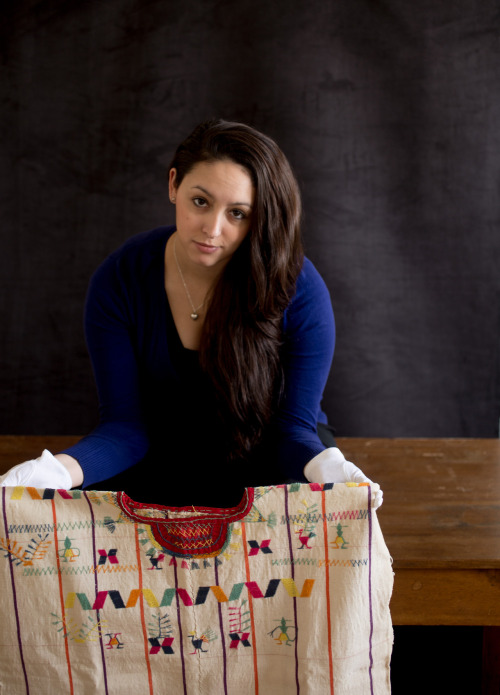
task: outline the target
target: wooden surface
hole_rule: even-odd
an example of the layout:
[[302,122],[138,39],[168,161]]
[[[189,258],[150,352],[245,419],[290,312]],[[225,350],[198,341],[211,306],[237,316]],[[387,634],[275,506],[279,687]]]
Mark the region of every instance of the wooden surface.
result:
[[[391,608],[394,625],[500,625],[500,441],[495,439],[383,439],[339,438],[337,443],[347,458],[357,464],[372,480],[379,482],[384,492],[384,504],[377,514],[393,561],[395,584]],[[0,472],[19,462],[38,455],[44,447],[55,452],[78,440],[77,436],[56,437],[0,436]]]
[[54,453],[72,445],[82,437],[76,435],[72,436],[48,435],[39,436],[13,435],[0,435],[0,474],[17,464],[30,459],[38,457],[45,448]]
[[339,439],[338,443],[345,456],[361,468],[368,477],[380,484],[384,492],[384,503],[379,512],[379,518],[387,544],[393,557],[395,570],[404,568],[461,569],[500,569],[500,439]]
[[384,504],[377,514],[393,561],[395,581],[391,610],[394,625],[469,625],[500,626],[500,441],[495,439],[338,439],[339,446],[372,480],[379,482],[384,492]]

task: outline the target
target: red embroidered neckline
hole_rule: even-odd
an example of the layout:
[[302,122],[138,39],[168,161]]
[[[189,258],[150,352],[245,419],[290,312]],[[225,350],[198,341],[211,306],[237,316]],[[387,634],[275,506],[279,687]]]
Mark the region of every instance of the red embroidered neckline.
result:
[[162,505],[138,503],[133,500],[124,492],[117,492],[117,501],[123,513],[133,521],[150,526],[154,538],[165,551],[176,556],[191,557],[214,556],[223,549],[228,539],[228,528],[230,524],[240,520],[250,512],[254,499],[254,488],[247,488],[241,501],[236,507],[226,508],[196,507],[171,507]]

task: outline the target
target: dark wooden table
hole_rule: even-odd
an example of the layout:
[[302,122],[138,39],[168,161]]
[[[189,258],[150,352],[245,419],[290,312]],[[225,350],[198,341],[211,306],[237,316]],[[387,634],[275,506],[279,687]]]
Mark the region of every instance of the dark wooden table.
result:
[[[483,626],[483,694],[500,693],[500,441],[495,439],[390,439],[338,438],[338,445],[348,459],[353,461],[373,480],[380,484],[384,492],[384,503],[378,514],[386,542],[393,559],[395,582],[391,608],[394,625],[454,625]],[[73,443],[78,437],[64,437],[0,436],[0,473],[19,462],[38,455],[44,447],[55,452]]]

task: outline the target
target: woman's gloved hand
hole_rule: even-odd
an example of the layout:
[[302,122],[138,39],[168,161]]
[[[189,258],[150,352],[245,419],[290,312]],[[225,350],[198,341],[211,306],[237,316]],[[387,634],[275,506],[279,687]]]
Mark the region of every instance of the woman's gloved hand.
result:
[[[309,461],[304,468],[304,475],[309,482],[322,483],[343,483],[348,482],[373,484],[356,465],[346,460],[341,451],[335,447],[331,447],[326,449]],[[375,509],[381,506],[383,499],[383,495],[382,490],[378,490],[372,494],[372,504]]]
[[69,490],[72,486],[71,476],[65,466],[47,450],[44,450],[40,457],[17,465],[12,468],[6,473],[0,476],[0,486],[26,486],[38,488],[64,489]]

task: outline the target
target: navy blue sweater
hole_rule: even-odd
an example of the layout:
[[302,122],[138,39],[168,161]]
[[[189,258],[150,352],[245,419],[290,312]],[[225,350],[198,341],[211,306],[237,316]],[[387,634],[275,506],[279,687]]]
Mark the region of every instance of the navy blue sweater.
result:
[[223,424],[217,421],[211,384],[199,368],[197,352],[183,348],[174,324],[164,286],[164,250],[174,227],[161,227],[132,238],[105,260],[91,279],[85,310],[85,332],[98,391],[100,422],[96,429],[65,452],[78,460],[84,472],[84,486],[105,489],[124,489],[138,501],[172,504],[227,505],[228,494],[219,494],[223,488],[231,488],[230,501],[239,501],[244,486],[279,483],[287,479],[303,479],[303,466],[324,448],[317,434],[317,422],[326,422],[320,403],[332,360],[335,336],[334,318],[328,291],[322,279],[310,261],[306,259],[297,283],[296,293],[284,314],[284,396],[263,443],[245,463],[230,466],[223,458],[229,444]]

